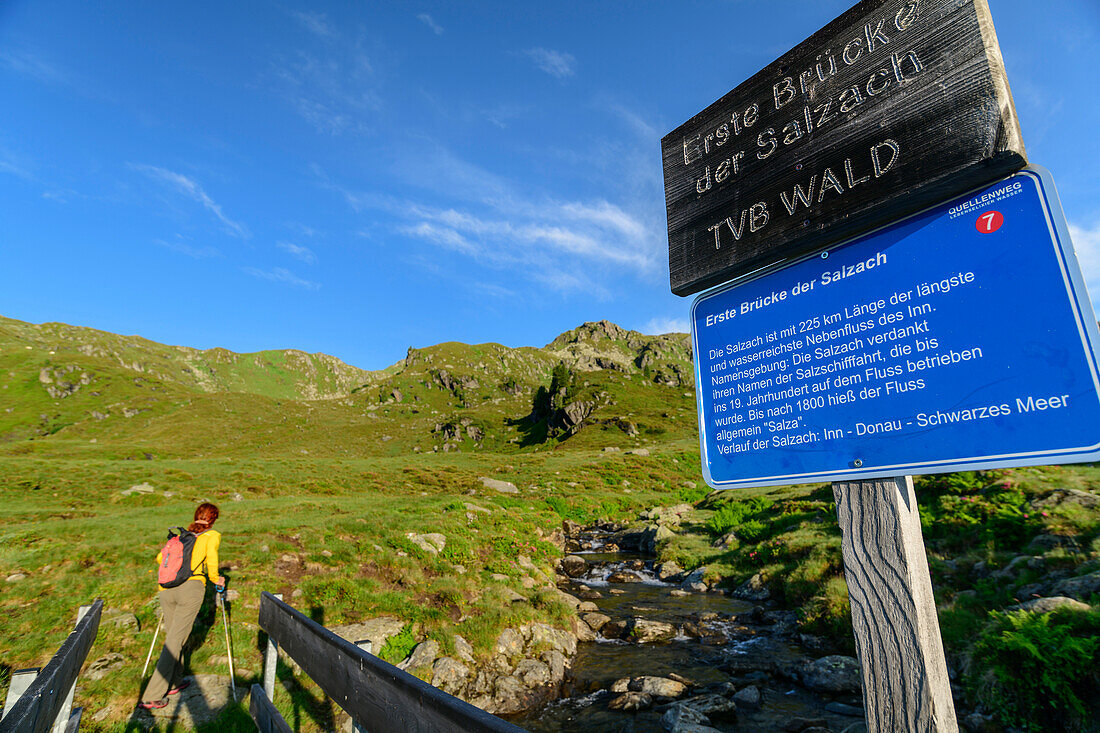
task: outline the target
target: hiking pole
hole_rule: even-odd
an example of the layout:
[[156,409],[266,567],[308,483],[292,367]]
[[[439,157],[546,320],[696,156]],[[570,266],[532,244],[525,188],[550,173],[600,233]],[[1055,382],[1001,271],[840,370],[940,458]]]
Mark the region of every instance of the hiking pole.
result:
[[142,673],[142,677],[143,679],[147,670],[151,655],[154,648],[161,624],[161,619],[158,614],[158,621],[152,642],[150,646]]
[[233,699],[236,703],[235,685],[232,655],[227,615],[225,605],[225,589],[217,592],[223,616],[223,626],[225,630],[225,634],[227,647],[227,652],[229,663],[230,679]]

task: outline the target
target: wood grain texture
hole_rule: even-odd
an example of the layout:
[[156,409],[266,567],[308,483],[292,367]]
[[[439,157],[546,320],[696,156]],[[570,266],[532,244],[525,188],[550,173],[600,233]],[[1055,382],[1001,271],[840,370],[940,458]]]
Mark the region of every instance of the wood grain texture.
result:
[[864,0],[662,139],[669,236],[670,285],[674,294],[687,295],[870,230],[1014,172],[1028,163],[986,0]]
[[250,692],[249,711],[259,733],[293,733],[292,729],[286,722],[265,693],[263,687],[257,683],[252,685]]
[[0,733],[43,733],[52,727],[70,689],[74,683],[94,641],[98,630],[103,603],[101,599],[97,599],[53,657],[42,669],[26,691],[12,707],[0,723]]
[[871,733],[954,733],[958,731],[911,476],[832,484],[842,535],[842,548],[857,650],[862,669],[867,730]]
[[524,733],[522,729],[446,693],[364,651],[265,592],[261,597],[259,624],[279,645],[321,688],[357,722],[362,724],[372,733]]

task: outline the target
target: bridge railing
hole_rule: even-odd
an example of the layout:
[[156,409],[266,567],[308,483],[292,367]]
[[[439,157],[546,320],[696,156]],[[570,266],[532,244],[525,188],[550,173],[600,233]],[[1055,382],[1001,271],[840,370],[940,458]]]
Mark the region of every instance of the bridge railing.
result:
[[[374,733],[524,733],[522,729],[440,690],[384,661],[344,639],[291,607],[271,593],[264,592],[260,598],[259,625],[269,636],[327,695],[347,712],[360,729]],[[265,695],[257,684],[253,688],[250,708],[260,731],[290,730],[269,701],[274,686],[275,653],[270,653],[265,668]],[[265,724],[257,715],[257,711],[264,716]],[[278,721],[271,720],[272,711]]]
[[97,635],[103,603],[100,598],[90,606],[81,606],[76,626],[50,661],[40,670],[22,670],[13,674],[0,726],[0,733],[75,733],[79,727],[81,709],[71,710],[75,688],[75,681]]

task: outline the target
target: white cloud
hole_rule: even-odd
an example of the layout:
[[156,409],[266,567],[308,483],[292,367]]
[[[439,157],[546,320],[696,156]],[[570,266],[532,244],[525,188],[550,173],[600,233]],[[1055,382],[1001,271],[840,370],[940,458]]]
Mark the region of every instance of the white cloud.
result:
[[310,290],[317,290],[321,288],[320,284],[312,281],[306,280],[297,276],[284,268],[277,267],[270,270],[263,270],[252,267],[244,267],[244,272],[255,277],[278,283],[282,283]]
[[1090,230],[1069,223],[1069,231],[1083,276],[1095,310],[1100,310],[1100,255],[1100,224],[1096,224]]
[[532,59],[538,68],[556,78],[563,79],[574,75],[576,59],[570,54],[540,47],[525,50],[524,53]]
[[249,237],[250,233],[244,225],[231,219],[223,213],[221,206],[214,201],[209,196],[195,180],[184,175],[157,166],[131,164],[131,168],[140,172],[154,179],[168,184],[184,195],[199,203],[219,220],[230,233],[243,238]]
[[444,29],[438,24],[434,20],[428,13],[420,13],[416,17],[437,35],[441,35],[444,33]]
[[428,222],[422,222],[412,226],[399,227],[399,231],[405,234],[423,239],[451,250],[476,256],[483,251],[457,231],[449,227],[436,225]]
[[690,324],[686,318],[664,317],[650,319],[641,330],[643,334],[658,335],[669,333],[690,333]]
[[195,259],[206,259],[210,258],[221,257],[222,253],[217,249],[211,246],[192,246],[181,241],[168,241],[160,239],[154,239],[153,242],[159,246]]
[[307,30],[315,35],[324,38],[329,38],[333,36],[334,32],[331,26],[330,26],[324,13],[298,12],[291,12],[292,16]]
[[380,109],[381,103],[374,89],[374,73],[369,58],[357,48],[346,45],[329,47],[321,57],[300,51],[292,57],[280,59],[273,69],[276,91],[296,112],[319,132],[332,135],[347,133],[361,134],[370,130],[365,120],[367,114]]
[[68,83],[68,75],[58,67],[36,55],[23,51],[7,49],[0,49],[0,65],[14,72],[34,79],[41,82],[56,83]]
[[278,248],[307,264],[314,264],[316,260],[315,254],[309,248],[284,241],[280,241],[275,244]]

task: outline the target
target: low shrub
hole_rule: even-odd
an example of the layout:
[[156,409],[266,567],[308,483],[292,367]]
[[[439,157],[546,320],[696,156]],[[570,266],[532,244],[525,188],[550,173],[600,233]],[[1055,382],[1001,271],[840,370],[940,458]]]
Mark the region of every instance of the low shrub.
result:
[[972,651],[968,682],[972,692],[1004,725],[1020,727],[1028,731],[1060,730],[1069,731],[1096,730],[1090,724],[1097,712],[1095,692],[1100,681],[1100,611],[1059,609],[1051,613],[1041,614],[1024,611],[990,613],[990,622],[979,636]]
[[708,520],[707,525],[708,530],[717,535],[721,535],[734,530],[741,538],[741,532],[738,528],[748,519],[765,511],[772,506],[772,500],[764,497],[753,497],[744,500],[727,503],[720,506]]
[[388,638],[377,656],[394,665],[406,658],[412,651],[416,644],[411,625],[406,624],[399,633]]

